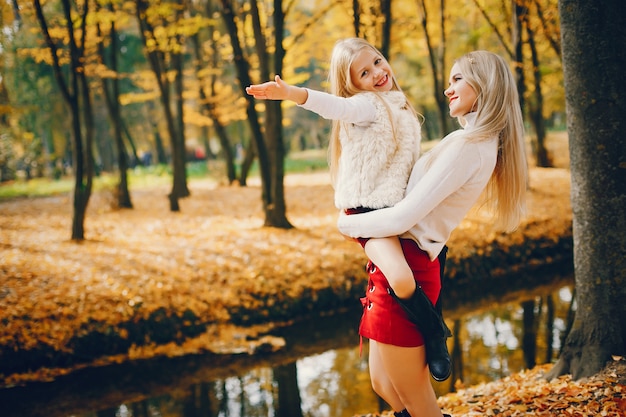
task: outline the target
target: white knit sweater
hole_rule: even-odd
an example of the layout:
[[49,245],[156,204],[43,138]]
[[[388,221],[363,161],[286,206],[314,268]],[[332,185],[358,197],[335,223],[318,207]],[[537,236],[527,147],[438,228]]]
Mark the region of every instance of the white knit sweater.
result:
[[[432,260],[436,258],[451,234],[477,200],[491,177],[497,160],[499,140],[497,136],[484,141],[468,141],[465,131],[461,129],[450,134],[432,149],[431,153],[420,158],[413,169],[408,183],[406,197],[392,207],[367,213],[340,217],[338,221],[338,228],[343,234],[353,237],[370,237],[375,238],[398,235],[415,240],[421,248],[427,252]],[[466,129],[472,126],[475,120],[475,114],[471,113],[465,116],[468,123]]]
[[408,105],[404,93],[395,90],[383,93],[361,93],[349,98],[343,98],[313,90],[308,90],[309,95],[307,101],[301,106],[318,114],[327,119],[338,120],[342,122],[340,137],[342,149],[335,189],[335,205],[341,209],[363,207],[377,209],[394,205],[403,198],[411,170],[419,155],[419,148],[421,137],[421,126]]

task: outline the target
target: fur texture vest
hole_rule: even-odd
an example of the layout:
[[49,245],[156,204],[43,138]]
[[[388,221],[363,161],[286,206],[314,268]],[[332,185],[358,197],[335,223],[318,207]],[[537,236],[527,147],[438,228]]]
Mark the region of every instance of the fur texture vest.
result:
[[342,148],[337,179],[335,186],[335,205],[341,209],[363,207],[378,209],[393,205],[403,198],[410,172],[419,155],[419,149],[421,137],[421,126],[408,105],[404,93],[396,90],[383,93],[364,93],[376,108],[376,119],[367,125],[357,125],[343,122],[340,134],[340,140]]

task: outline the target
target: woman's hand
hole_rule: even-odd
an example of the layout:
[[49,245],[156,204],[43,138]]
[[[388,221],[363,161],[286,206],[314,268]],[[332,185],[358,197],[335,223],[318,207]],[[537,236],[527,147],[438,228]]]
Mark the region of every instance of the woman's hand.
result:
[[279,75],[275,75],[275,81],[271,81],[246,87],[246,93],[257,99],[272,100],[288,100],[296,102],[298,104],[303,104],[308,97],[308,92],[304,88],[292,86],[282,80]]

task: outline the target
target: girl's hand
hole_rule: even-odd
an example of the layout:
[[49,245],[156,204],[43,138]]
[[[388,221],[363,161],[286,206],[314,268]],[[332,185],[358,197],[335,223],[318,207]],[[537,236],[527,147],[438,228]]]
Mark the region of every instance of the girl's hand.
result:
[[271,81],[246,87],[246,92],[254,97],[258,99],[281,100],[289,99],[288,98],[289,85],[281,79],[279,75],[275,75],[275,81]]
[[257,99],[272,100],[290,100],[295,102],[298,104],[303,104],[308,97],[308,93],[306,89],[289,85],[281,79],[279,75],[275,75],[275,81],[271,81],[246,87],[246,93]]

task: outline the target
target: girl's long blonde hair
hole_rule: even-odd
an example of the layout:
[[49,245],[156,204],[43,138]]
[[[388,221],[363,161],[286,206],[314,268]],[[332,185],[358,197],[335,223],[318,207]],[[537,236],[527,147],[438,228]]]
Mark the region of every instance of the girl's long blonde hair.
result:
[[495,136],[499,137],[498,154],[495,168],[486,189],[486,202],[496,216],[497,224],[507,230],[512,230],[517,227],[525,211],[525,201],[528,178],[528,171],[525,148],[523,120],[516,83],[512,73],[506,61],[498,55],[487,51],[473,51],[459,58],[456,62],[464,79],[475,91],[477,95],[476,107],[477,111],[475,123],[465,131],[469,141],[477,141],[486,140]]
[[[337,96],[347,98],[365,91],[356,87],[353,82],[350,75],[350,68],[354,60],[359,53],[365,49],[369,48],[384,59],[386,59],[378,49],[365,40],[360,38],[346,38],[336,42],[332,52],[328,78],[330,86],[330,92]],[[342,122],[334,120],[332,124],[331,136],[329,142],[329,154],[328,158],[332,184],[334,184],[338,174],[339,162],[342,149],[339,137],[342,126]],[[392,90],[401,91],[394,74],[392,77]],[[407,105],[417,117],[417,113],[407,100]]]

